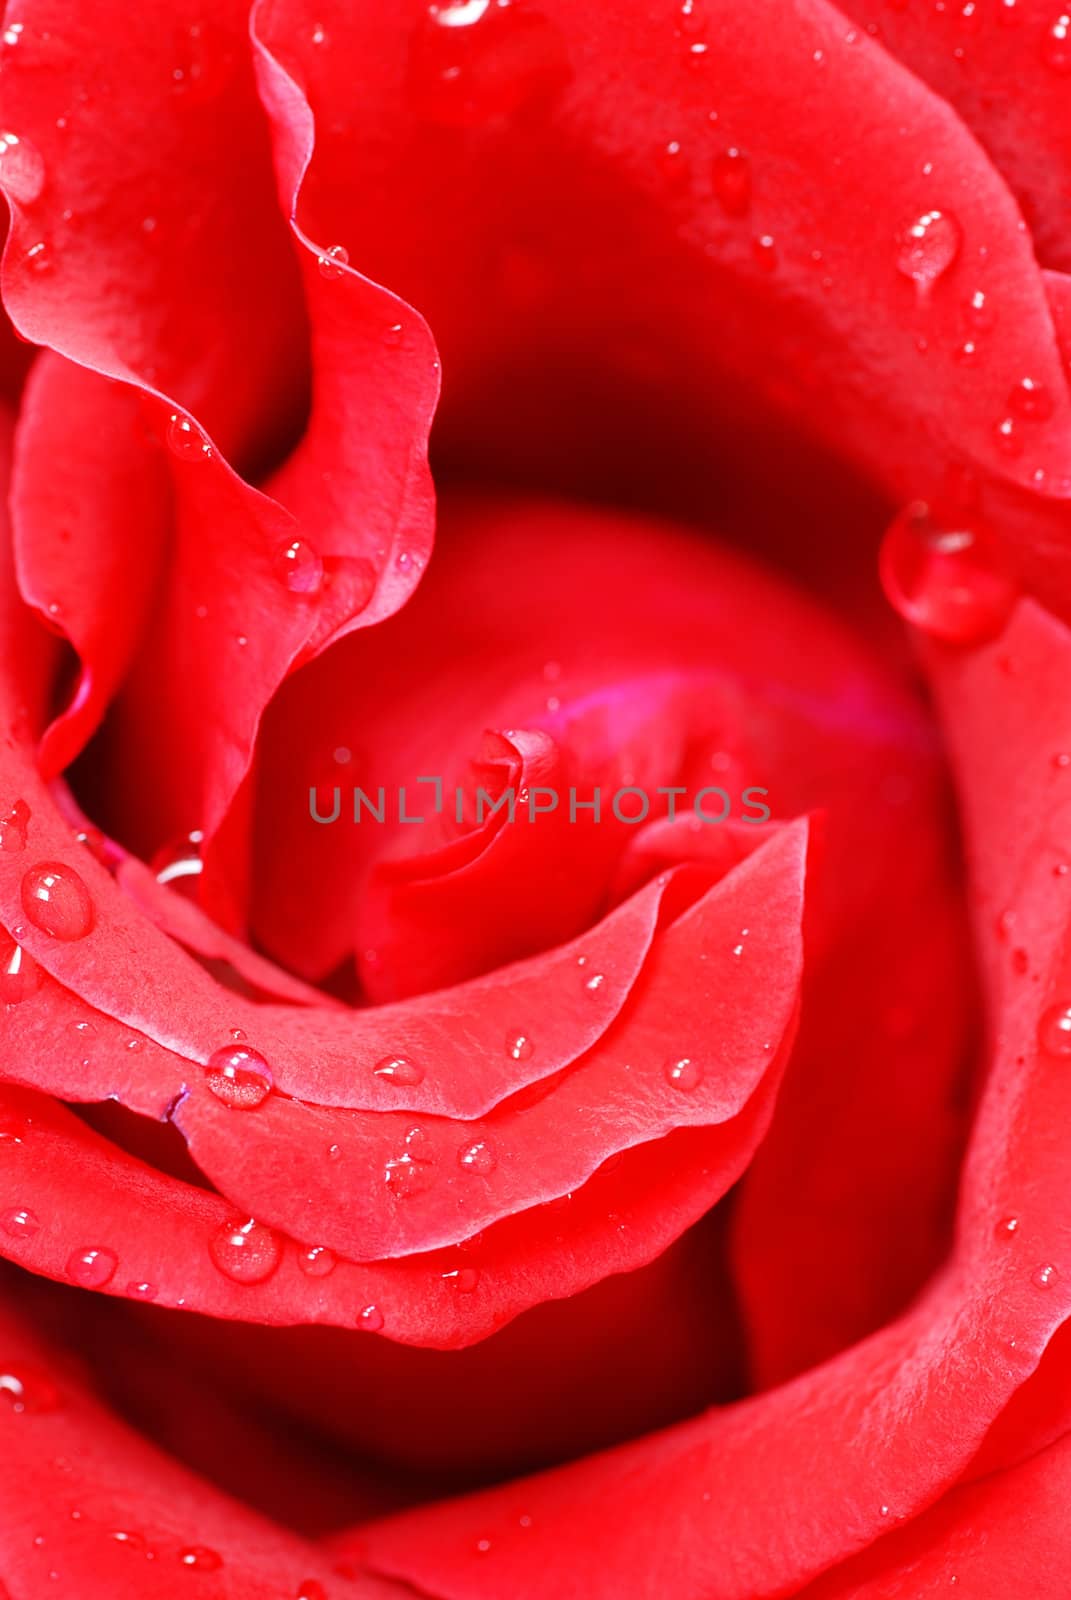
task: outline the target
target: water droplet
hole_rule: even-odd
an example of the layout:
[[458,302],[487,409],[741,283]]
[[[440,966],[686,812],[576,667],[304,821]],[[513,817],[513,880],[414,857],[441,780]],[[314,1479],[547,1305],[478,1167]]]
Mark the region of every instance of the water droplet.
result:
[[82,879],[74,869],[57,862],[46,861],[33,866],[24,875],[21,886],[22,905],[29,919],[37,929],[59,940],[72,941],[85,936],[93,926],[93,904],[88,890]]
[[383,1329],[385,1320],[382,1312],[376,1305],[372,1304],[363,1307],[358,1316],[358,1325],[369,1332],[377,1332]]
[[40,987],[42,980],[41,970],[33,957],[18,944],[0,931],[0,1003],[8,1005],[23,1001]]
[[168,447],[177,458],[186,462],[206,461],[212,457],[212,447],[205,434],[191,418],[179,412],[172,412],[169,418],[166,435]]
[[1004,455],[1010,458],[1015,458],[1022,454],[1022,441],[1014,419],[1007,416],[994,425],[993,432],[994,441],[999,451]]
[[480,1281],[480,1270],[474,1267],[464,1267],[442,1274],[443,1281],[459,1293],[468,1294],[475,1291]]
[[130,1298],[146,1302],[150,1302],[156,1299],[159,1291],[155,1284],[147,1281],[132,1281],[126,1285],[126,1293]]
[[969,528],[947,527],[936,521],[920,501],[904,509],[890,525],[880,551],[880,576],[887,598],[902,618],[936,637],[960,644],[975,644],[994,637],[1002,630],[1016,599],[1016,589],[994,539],[979,525]]
[[317,265],[321,277],[329,281],[341,279],[345,274],[345,269],[349,262],[349,251],[343,246],[338,244],[329,247],[318,256]]
[[40,1222],[35,1212],[25,1208],[14,1208],[5,1212],[0,1219],[0,1225],[12,1238],[31,1238],[40,1230]]
[[1020,1228],[1020,1218],[1013,1216],[1009,1216],[1000,1220],[995,1230],[997,1238],[1007,1242],[1014,1239]]
[[373,1069],[374,1075],[399,1086],[414,1087],[420,1084],[425,1079],[425,1070],[423,1066],[402,1055],[393,1055],[382,1058]]
[[996,314],[992,306],[991,299],[984,291],[977,290],[964,302],[963,317],[968,327],[978,332],[989,332],[996,324]]
[[958,255],[962,241],[962,229],[951,212],[932,210],[921,215],[901,233],[896,258],[896,268],[904,276],[913,280],[924,294],[950,267]]
[[278,1268],[282,1253],[280,1241],[272,1230],[251,1218],[243,1222],[232,1222],[223,1224],[209,1241],[209,1253],[215,1265],[224,1275],[241,1284],[252,1285],[266,1281]]
[[212,1094],[231,1109],[250,1110],[259,1107],[269,1095],[273,1086],[271,1069],[263,1056],[251,1047],[233,1044],[216,1049],[205,1066],[206,1083]]
[[675,139],[667,142],[660,152],[658,160],[659,167],[668,184],[675,185],[683,181],[688,173],[688,165],[684,160],[680,141]]
[[295,1600],[328,1600],[327,1592],[323,1584],[314,1578],[307,1578],[300,1583]]
[[1052,1263],[1042,1263],[1033,1272],[1031,1281],[1038,1289],[1047,1289],[1055,1285],[1059,1277],[1058,1269]]
[[0,182],[5,192],[18,202],[28,205],[38,199],[44,187],[45,177],[44,163],[35,146],[31,142],[12,132],[1,132],[0,137]]
[[113,1251],[103,1246],[84,1246],[72,1253],[67,1262],[67,1273],[72,1282],[85,1289],[99,1289],[111,1281],[118,1264],[118,1259]]
[[584,980],[584,987],[586,991],[593,994],[597,994],[603,987],[605,983],[605,975],[601,973],[595,973]]
[[755,238],[752,242],[752,255],[755,262],[761,271],[771,273],[776,269],[777,263],[776,243],[773,237],[767,234]]
[[1055,1005],[1047,1010],[1040,1019],[1038,1037],[1041,1049],[1050,1055],[1062,1057],[1071,1057],[1071,1004]]
[[31,818],[31,811],[24,801],[18,799],[5,816],[0,817],[0,852],[15,853],[25,849],[28,825]]
[[118,1544],[139,1554],[144,1552],[146,1542],[144,1537],[141,1533],[131,1530],[113,1530],[110,1537]]
[[474,127],[499,118],[507,118],[550,97],[567,81],[568,65],[562,33],[545,15],[507,0],[440,0],[427,6],[411,40],[409,86],[415,110],[424,119],[449,127]]
[[1061,73],[1071,72],[1071,11],[1060,14],[1043,36],[1042,55],[1044,62],[1051,70]]
[[686,1093],[695,1089],[702,1083],[703,1074],[701,1066],[691,1057],[668,1059],[664,1066],[664,1074],[667,1082],[674,1088]]
[[384,1169],[384,1176],[390,1192],[399,1199],[412,1199],[425,1192],[430,1186],[433,1176],[431,1162],[421,1159],[408,1148],[405,1153],[387,1162]]
[[60,1402],[58,1390],[46,1373],[32,1365],[20,1363],[16,1366],[0,1362],[0,1392],[15,1413],[44,1414],[58,1409]]
[[[40,239],[26,251],[23,259],[25,266],[36,274],[43,275],[51,272],[54,264],[52,255],[46,242]],[[54,603],[49,605],[48,612],[54,619],[59,613],[59,607]]]
[[337,1161],[341,1159],[342,1155],[341,1147],[336,1143],[332,1143],[327,1150],[328,1158],[333,1161]]
[[462,1169],[485,1177],[493,1172],[497,1165],[497,1159],[491,1146],[483,1139],[461,1146],[458,1153],[458,1162]]
[[324,566],[322,558],[312,545],[302,539],[293,539],[280,550],[277,560],[277,568],[280,576],[288,589],[295,594],[309,595],[317,593],[322,588],[324,577]]
[[179,1560],[183,1566],[194,1570],[208,1572],[219,1570],[223,1565],[222,1557],[217,1551],[209,1547],[201,1546],[193,1546],[182,1550],[179,1554]]
[[1049,391],[1044,385],[1029,377],[1024,377],[1012,390],[1008,399],[1009,410],[1017,417],[1026,420],[1044,421],[1051,417],[1054,409],[1052,397]]
[[534,1052],[534,1045],[530,1036],[522,1032],[512,1031],[506,1035],[506,1052],[511,1059],[518,1062],[522,1062],[531,1059]]
[[309,1277],[320,1278],[329,1275],[334,1269],[337,1263],[337,1258],[333,1251],[324,1246],[309,1246],[298,1251],[298,1263],[301,1270]]

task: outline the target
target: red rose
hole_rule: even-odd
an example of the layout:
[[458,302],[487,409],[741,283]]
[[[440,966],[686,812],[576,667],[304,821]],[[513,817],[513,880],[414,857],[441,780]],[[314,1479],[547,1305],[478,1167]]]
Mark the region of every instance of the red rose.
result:
[[1071,637],[1068,227],[1070,18],[1044,2],[440,0],[434,5],[8,0],[0,65],[0,177],[12,214],[2,273],[8,526],[0,583],[0,1249],[8,1259],[0,1308],[0,1597],[190,1595],[309,1600],[425,1594],[440,1600],[707,1600],[1063,1593],[1071,1410],[1063,1321],[1071,1302],[1066,1130],[1071,1103]]

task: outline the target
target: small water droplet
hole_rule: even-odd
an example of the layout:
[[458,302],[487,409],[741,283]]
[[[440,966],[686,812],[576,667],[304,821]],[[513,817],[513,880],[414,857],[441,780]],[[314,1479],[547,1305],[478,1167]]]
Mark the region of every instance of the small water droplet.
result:
[[755,262],[761,271],[768,273],[773,272],[777,266],[777,256],[775,239],[770,235],[766,234],[755,238],[752,242],[752,255]]
[[493,1172],[497,1165],[497,1159],[491,1146],[484,1140],[478,1140],[461,1147],[458,1152],[458,1162],[462,1169],[485,1177]]
[[964,322],[973,330],[980,332],[991,331],[996,322],[996,314],[991,302],[991,297],[981,290],[975,290],[964,303],[963,312]]
[[206,1572],[217,1571],[223,1566],[223,1559],[217,1550],[205,1546],[191,1546],[179,1552],[179,1560],[182,1565],[190,1569]]
[[341,1159],[342,1155],[341,1147],[336,1143],[332,1143],[327,1150],[328,1158],[333,1161],[337,1161]]
[[300,1583],[295,1600],[328,1600],[327,1592],[323,1584],[314,1578],[307,1578]]
[[282,1252],[279,1238],[270,1228],[251,1219],[241,1222],[232,1222],[223,1224],[209,1240],[209,1253],[216,1267],[226,1276],[239,1284],[252,1285],[266,1281],[278,1269]]
[[667,1060],[664,1066],[664,1074],[667,1082],[674,1088],[686,1093],[696,1089],[702,1081],[703,1075],[701,1066],[691,1057],[682,1057]]
[[30,809],[23,800],[17,800],[6,814],[0,818],[0,852],[16,853],[25,848],[28,825],[31,818]]
[[390,1193],[399,1199],[412,1199],[424,1193],[430,1187],[433,1176],[431,1163],[415,1154],[413,1149],[407,1149],[403,1154],[388,1161],[384,1168],[384,1177]]
[[1057,1269],[1052,1263],[1042,1263],[1033,1272],[1031,1281],[1038,1289],[1047,1289],[1053,1287],[1060,1277]]
[[530,1036],[520,1031],[512,1031],[506,1035],[506,1052],[511,1059],[518,1062],[526,1061],[532,1058],[534,1051],[534,1045]]
[[426,1069],[420,1064],[401,1054],[383,1057],[373,1069],[374,1075],[396,1085],[404,1087],[415,1087],[424,1081]]
[[126,1285],[126,1293],[130,1298],[146,1302],[150,1302],[156,1299],[158,1294],[158,1289],[153,1283],[146,1281],[132,1281]]
[[14,1208],[5,1212],[0,1219],[0,1225],[12,1238],[31,1238],[40,1230],[40,1222],[36,1213],[26,1208]]
[[329,281],[341,279],[345,274],[345,269],[349,262],[349,251],[343,246],[337,244],[329,247],[318,256],[317,265],[321,277]]
[[179,459],[186,462],[206,461],[212,457],[212,447],[205,434],[192,418],[178,412],[173,412],[169,417],[166,436],[169,449]]
[[121,1529],[112,1531],[110,1535],[111,1539],[124,1547],[140,1554],[144,1551],[146,1542],[144,1536],[137,1531]]
[[1053,402],[1051,394],[1044,385],[1029,377],[1024,377],[1012,390],[1008,399],[1009,411],[1015,416],[1024,420],[1045,421],[1053,415]]
[[603,987],[605,983],[605,975],[601,973],[595,973],[585,979],[584,984],[584,989],[591,994],[597,994]]
[[312,545],[302,539],[293,539],[280,549],[277,559],[277,570],[283,582],[292,593],[304,595],[316,594],[322,588],[324,577],[324,566],[322,558]]
[[20,1363],[13,1365],[0,1362],[0,1392],[14,1413],[42,1414],[54,1411],[60,1407],[60,1397],[56,1386],[45,1372],[33,1365]]
[[442,1274],[443,1281],[459,1293],[466,1294],[473,1293],[478,1287],[481,1275],[479,1269],[472,1267],[464,1267]]
[[33,957],[14,940],[0,932],[0,1003],[10,1005],[23,1001],[40,987],[42,980],[41,970]]
[[962,230],[956,218],[948,211],[932,210],[922,214],[900,234],[895,267],[904,276],[913,280],[923,294],[953,265],[962,245]]
[[36,928],[54,938],[68,942],[87,936],[93,924],[93,905],[88,889],[80,876],[74,869],[55,861],[46,861],[35,865],[26,872],[21,882],[21,900],[26,915]]
[[28,140],[12,132],[0,132],[0,183],[7,194],[21,204],[30,204],[39,198],[45,184],[45,170],[43,161],[35,146]]
[[1010,458],[1015,458],[1022,454],[1022,441],[1015,420],[1011,417],[1006,417],[997,422],[993,428],[994,441],[999,451],[1004,455]]
[[1071,1004],[1063,1004],[1050,1007],[1040,1019],[1038,1037],[1041,1049],[1047,1054],[1060,1057],[1071,1057]]
[[1015,1216],[1008,1216],[1000,1220],[995,1229],[997,1238],[1006,1242],[1014,1239],[1020,1228],[1020,1219]]
[[204,1067],[207,1086],[216,1098],[232,1109],[249,1110],[259,1107],[269,1095],[273,1086],[273,1077],[268,1063],[260,1053],[248,1046],[230,1044],[215,1050]]
[[1045,63],[1050,69],[1061,74],[1071,72],[1071,12],[1064,12],[1059,15],[1043,35],[1042,56]]
[[377,1332],[383,1329],[385,1320],[382,1312],[376,1305],[371,1304],[364,1307],[360,1312],[357,1320],[360,1327],[371,1332]]
[[552,96],[568,78],[568,64],[562,33],[543,13],[505,0],[440,0],[427,6],[410,42],[409,87],[415,110],[423,119],[449,127],[474,127],[501,118],[507,118]]
[[329,1275],[334,1269],[337,1263],[337,1258],[333,1251],[324,1246],[311,1246],[299,1250],[298,1263],[301,1270],[309,1277],[320,1278]]
[[994,539],[979,524],[969,528],[947,527],[936,521],[922,502],[910,505],[896,517],[885,535],[880,554],[880,574],[885,593],[893,607],[907,621],[938,638],[961,644],[974,644],[992,638],[1002,630],[1016,599],[1016,589]]
[[67,1276],[78,1286],[87,1289],[98,1289],[110,1282],[118,1266],[118,1259],[115,1253],[105,1246],[84,1246],[72,1253],[67,1262]]

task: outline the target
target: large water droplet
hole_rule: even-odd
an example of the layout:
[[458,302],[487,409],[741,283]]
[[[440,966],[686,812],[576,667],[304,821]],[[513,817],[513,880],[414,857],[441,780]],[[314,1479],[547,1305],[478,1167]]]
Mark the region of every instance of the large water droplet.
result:
[[534,1051],[534,1044],[530,1035],[523,1032],[513,1030],[506,1035],[506,1052],[511,1059],[518,1062],[526,1061],[532,1058]]
[[433,1175],[431,1164],[408,1150],[404,1154],[387,1162],[384,1169],[384,1176],[390,1192],[399,1199],[411,1199],[425,1192],[430,1187]]
[[40,987],[42,980],[41,970],[33,957],[16,942],[0,931],[0,1003],[7,1005],[23,1001]]
[[207,461],[212,455],[212,447],[205,434],[191,418],[181,413],[175,412],[170,415],[167,428],[167,443],[173,454],[182,461],[189,462]]
[[694,1091],[702,1082],[703,1074],[702,1069],[697,1061],[689,1057],[681,1057],[668,1059],[664,1065],[664,1075],[668,1083],[674,1088],[684,1092]]
[[932,286],[950,267],[958,255],[962,242],[962,231],[958,222],[950,212],[931,210],[921,215],[904,230],[900,237],[896,257],[896,267],[901,274],[913,280],[922,292],[928,291]]
[[411,41],[409,85],[415,111],[426,120],[450,127],[472,127],[513,115],[551,97],[568,78],[568,64],[562,33],[545,15],[507,0],[441,0],[427,7]]
[[231,1109],[251,1110],[259,1107],[269,1095],[273,1086],[273,1077],[268,1063],[260,1053],[248,1046],[231,1044],[217,1049],[210,1057],[205,1067],[206,1084],[216,1097]]
[[239,1284],[252,1285],[266,1281],[278,1268],[282,1253],[281,1244],[276,1234],[268,1227],[251,1219],[241,1222],[225,1223],[209,1240],[209,1253],[216,1267],[226,1276]]
[[345,269],[349,262],[349,252],[344,246],[337,244],[327,248],[318,256],[317,265],[321,277],[329,281],[340,280],[345,274]]
[[309,1277],[320,1278],[329,1275],[334,1269],[337,1263],[337,1258],[333,1251],[324,1246],[309,1246],[298,1251],[298,1263],[301,1270]]
[[1042,1263],[1037,1267],[1032,1275],[1032,1282],[1038,1289],[1047,1289],[1053,1287],[1060,1277],[1057,1269],[1052,1263]]
[[202,852],[204,837],[202,830],[194,830],[160,849],[152,858],[151,867],[158,882],[191,899],[196,897],[198,882],[204,867]]
[[372,1304],[364,1307],[358,1315],[358,1325],[366,1331],[377,1332],[383,1329],[385,1320],[382,1312],[376,1305]]
[[32,815],[29,808],[21,799],[16,801],[6,815],[0,817],[0,851],[7,853],[15,853],[25,849],[28,825]]
[[191,1546],[179,1552],[179,1560],[182,1565],[191,1569],[203,1572],[218,1571],[223,1565],[223,1560],[219,1552],[212,1548],[204,1546]]
[[287,588],[294,594],[311,595],[316,593],[322,588],[324,577],[324,563],[318,552],[306,540],[294,539],[281,548],[277,560],[277,570]]
[[11,198],[23,204],[30,204],[40,197],[45,182],[45,170],[43,161],[35,146],[29,141],[13,132],[1,132],[0,137],[0,184]]
[[1051,70],[1062,74],[1071,72],[1071,12],[1063,12],[1054,21],[1043,36],[1042,49],[1042,56],[1045,63]]
[[475,1267],[466,1266],[442,1274],[443,1280],[448,1286],[463,1294],[473,1293],[478,1287],[481,1275],[479,1269]]
[[84,1246],[73,1252],[67,1261],[67,1273],[72,1282],[85,1289],[99,1289],[111,1281],[118,1264],[116,1253],[104,1246]]
[[944,526],[933,518],[925,504],[915,502],[898,515],[887,532],[880,553],[880,575],[887,598],[904,619],[936,637],[960,644],[980,643],[999,634],[1015,602],[1017,590],[994,539],[979,524],[969,528]]
[[7,1210],[0,1218],[0,1226],[13,1238],[31,1239],[40,1229],[40,1222],[36,1213],[26,1208],[17,1207]]
[[374,1075],[396,1085],[406,1087],[415,1087],[424,1081],[425,1070],[422,1065],[403,1055],[390,1055],[379,1060],[373,1070]]
[[712,178],[714,195],[722,209],[728,216],[739,217],[746,215],[750,208],[752,187],[750,160],[742,151],[735,147],[731,147],[715,156],[712,166]]
[[1040,1019],[1038,1037],[1041,1049],[1050,1055],[1061,1057],[1071,1057],[1071,1004],[1061,1004],[1049,1008]]
[[38,864],[28,870],[22,879],[21,898],[26,915],[36,928],[59,940],[74,941],[87,935],[93,924],[93,904],[88,890],[78,872],[62,863],[46,861]]
[[482,1176],[490,1175],[497,1167],[497,1159],[493,1149],[487,1141],[481,1139],[462,1146],[458,1152],[458,1162],[463,1170]]

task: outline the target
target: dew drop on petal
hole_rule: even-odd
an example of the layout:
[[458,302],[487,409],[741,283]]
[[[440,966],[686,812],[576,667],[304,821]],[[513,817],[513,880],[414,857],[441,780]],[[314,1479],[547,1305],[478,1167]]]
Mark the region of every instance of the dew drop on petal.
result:
[[294,594],[311,595],[316,593],[322,588],[324,577],[324,566],[322,558],[312,545],[302,539],[293,539],[280,549],[277,560],[277,570],[286,587]]
[[530,1036],[520,1031],[512,1031],[506,1035],[506,1053],[513,1061],[522,1062],[531,1059],[534,1052],[534,1045]]
[[991,297],[981,290],[977,290],[964,302],[963,313],[964,320],[968,327],[977,332],[988,332],[996,325],[996,314],[991,302]]
[[179,1552],[179,1560],[182,1565],[190,1569],[206,1572],[218,1571],[223,1565],[223,1560],[218,1551],[206,1546],[191,1546]]
[[337,244],[329,247],[318,256],[317,265],[320,276],[329,281],[341,279],[345,274],[345,269],[349,262],[349,251],[343,246]]
[[159,1291],[153,1283],[146,1281],[132,1281],[126,1285],[126,1293],[130,1298],[144,1302],[150,1302],[156,1299]]
[[10,1005],[23,1001],[40,987],[42,980],[41,969],[31,955],[14,940],[0,931],[0,1004]]
[[1044,421],[1051,417],[1054,409],[1052,396],[1046,386],[1029,377],[1024,377],[1012,390],[1008,398],[1009,411],[1015,416],[1024,420]]
[[999,634],[1014,605],[1017,591],[993,538],[980,526],[969,528],[946,527],[934,519],[925,505],[919,502],[906,507],[894,520],[883,539],[879,565],[882,584],[888,600],[903,619],[940,639],[962,644],[980,643]]
[[1016,1236],[1020,1228],[1020,1219],[1015,1216],[1009,1216],[1001,1219],[997,1225],[995,1231],[997,1238],[1006,1242],[1013,1240]]
[[251,1219],[223,1224],[209,1240],[209,1253],[216,1267],[226,1276],[239,1284],[252,1285],[266,1281],[278,1268],[282,1253],[280,1241],[270,1228]]
[[425,1077],[425,1070],[422,1065],[401,1054],[384,1057],[378,1061],[373,1070],[374,1075],[396,1085],[406,1087],[414,1087],[422,1083]]
[[408,1149],[401,1155],[388,1161],[384,1168],[384,1178],[390,1193],[399,1199],[412,1199],[426,1192],[432,1183],[433,1173],[431,1163],[421,1158]]
[[110,1282],[118,1266],[118,1258],[112,1250],[103,1246],[83,1246],[72,1253],[67,1262],[67,1274],[73,1283],[85,1289],[98,1289]]
[[768,273],[773,272],[777,266],[777,255],[775,239],[770,235],[764,234],[752,240],[752,255],[755,262],[761,271]]
[[307,1578],[300,1583],[295,1600],[328,1600],[327,1592],[323,1584],[314,1578]]
[[232,1109],[251,1110],[260,1106],[268,1096],[273,1086],[273,1077],[268,1063],[259,1052],[246,1045],[231,1044],[216,1050],[210,1057],[205,1067],[205,1077],[208,1088],[216,1098]]
[[1052,1263],[1042,1263],[1033,1272],[1031,1281],[1038,1289],[1049,1289],[1057,1282],[1059,1275],[1057,1268]]
[[60,1405],[59,1392],[51,1379],[44,1371],[32,1365],[23,1363],[11,1364],[0,1361],[0,1396],[15,1414],[42,1414],[57,1410]]
[[26,848],[27,830],[31,815],[30,809],[24,801],[18,799],[6,814],[0,817],[0,852],[9,853],[16,853]]
[[8,1235],[14,1238],[31,1238],[40,1230],[40,1222],[36,1213],[26,1208],[17,1207],[7,1210],[0,1218],[0,1225]]
[[443,1281],[457,1292],[464,1294],[474,1293],[479,1284],[481,1275],[479,1269],[472,1267],[463,1267],[442,1274]]
[[311,1246],[298,1250],[298,1264],[303,1273],[310,1277],[319,1278],[329,1275],[334,1269],[337,1263],[337,1258],[334,1252],[325,1246]]
[[458,1152],[458,1162],[463,1170],[486,1177],[496,1169],[497,1159],[491,1146],[483,1139],[461,1146]]
[[45,169],[43,161],[35,146],[28,140],[12,131],[0,132],[0,183],[6,193],[21,204],[30,204],[39,198],[45,184]]
[[904,276],[913,280],[921,291],[926,291],[949,269],[959,253],[962,242],[962,230],[956,218],[948,211],[932,210],[919,215],[900,235],[895,261],[897,270]]
[[376,1305],[371,1304],[364,1307],[358,1315],[357,1321],[360,1327],[371,1332],[377,1332],[382,1330],[385,1320],[382,1312]]
[[152,858],[151,868],[158,882],[189,898],[195,898],[198,886],[197,881],[202,873],[204,864],[202,854],[204,836],[202,830],[194,830],[160,849]]
[[667,1059],[664,1068],[664,1074],[667,1081],[672,1087],[683,1092],[689,1092],[697,1088],[702,1081],[703,1074],[699,1063],[689,1057]]
[[1015,458],[1022,454],[1022,440],[1015,419],[1009,416],[998,421],[993,428],[993,436],[996,446],[1000,453],[1010,458]]
[[1042,57],[1046,65],[1055,72],[1062,74],[1071,72],[1071,11],[1060,13],[1043,35],[1042,50]]
[[1071,1003],[1050,1007],[1040,1019],[1038,1035],[1040,1047],[1046,1054],[1059,1057],[1071,1057]]
[[566,82],[569,70],[564,38],[557,26],[538,10],[506,0],[440,0],[426,6],[410,41],[409,88],[414,110],[422,119],[448,127],[474,127],[515,114],[548,99]]
[[715,155],[712,165],[712,183],[714,195],[722,210],[729,216],[741,217],[747,214],[751,206],[752,180],[750,159],[737,147],[731,147]]
[[93,926],[93,903],[85,883],[74,869],[58,862],[46,861],[35,865],[26,872],[21,882],[21,898],[24,911],[32,924],[39,930],[57,939],[68,942],[83,938]]
[[205,434],[191,418],[179,412],[173,412],[169,417],[166,434],[168,447],[177,458],[186,462],[196,462],[211,459],[212,447]]

